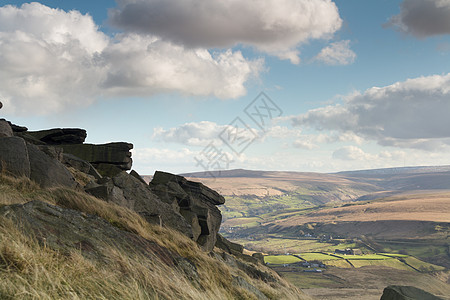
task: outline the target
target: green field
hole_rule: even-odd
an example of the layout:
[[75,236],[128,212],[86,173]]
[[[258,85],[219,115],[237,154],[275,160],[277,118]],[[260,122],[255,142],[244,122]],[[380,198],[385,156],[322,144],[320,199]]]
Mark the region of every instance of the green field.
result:
[[[289,253],[330,252],[334,252],[335,249],[358,248],[355,243],[346,243],[343,241],[339,245],[327,242],[321,242],[316,239],[303,239],[266,236],[260,238],[256,237],[252,240],[235,238],[231,241],[241,244],[247,249],[248,249],[265,253]],[[362,250],[367,250],[363,248]]]
[[389,257],[377,254],[370,254],[366,255],[336,255],[344,259],[351,260],[382,260],[389,259]]
[[[406,270],[413,271],[418,270],[421,272],[442,271],[446,269],[443,267],[424,262],[414,257],[398,254],[389,253],[362,255],[340,255],[339,257],[330,255],[323,253],[302,253],[297,255],[307,261],[321,261],[326,265],[341,268],[351,268],[353,267],[358,268],[368,266],[380,266],[389,267],[401,270]],[[268,255],[264,257],[265,262],[274,265],[294,264],[302,260],[293,255]]]
[[299,256],[308,261],[316,260],[323,261],[336,260],[340,260],[340,258],[324,254],[320,253],[301,253],[303,254],[299,254]]
[[292,255],[277,255],[275,256],[265,256],[264,259],[265,263],[272,264],[289,264],[299,262],[302,260]]

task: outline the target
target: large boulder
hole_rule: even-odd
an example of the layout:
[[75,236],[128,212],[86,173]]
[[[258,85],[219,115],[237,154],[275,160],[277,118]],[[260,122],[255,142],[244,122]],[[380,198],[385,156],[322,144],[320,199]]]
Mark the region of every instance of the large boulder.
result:
[[6,120],[2,119],[0,119],[0,137],[12,137],[13,135],[13,131],[10,125]]
[[118,142],[116,143],[111,143],[99,145],[89,144],[80,144],[64,145],[60,145],[64,150],[65,153],[69,153],[74,155],[90,163],[95,166],[101,164],[110,164],[115,166],[120,169],[125,170],[130,170],[132,165],[131,153],[130,151],[133,147],[133,145],[129,143]]
[[399,286],[393,285],[385,288],[382,296],[380,300],[443,300],[443,299],[432,294],[415,287],[411,286]]
[[15,176],[24,176],[29,178],[31,173],[29,157],[26,142],[22,139],[18,137],[2,137],[0,140],[0,171],[9,173]]
[[82,144],[85,140],[87,136],[86,130],[82,129],[74,128],[56,128],[54,129],[45,130],[39,131],[27,131],[25,134],[29,137],[42,142],[49,145],[74,144]]
[[217,234],[217,240],[215,246],[231,254],[233,254],[237,256],[243,254],[244,247],[242,245],[235,243],[232,242],[227,239],[220,234]]
[[39,149],[38,146],[31,144],[27,143],[27,147],[29,159],[30,167],[31,171],[30,178],[35,181],[43,187],[55,187],[60,186],[75,187],[76,185],[75,179],[64,165],[56,159],[52,158]]
[[103,260],[106,256],[110,247],[118,248],[130,253],[139,253],[147,257],[155,255],[168,265],[174,266],[178,256],[172,253],[171,251],[145,239],[135,234],[122,230],[114,226],[100,217],[90,215],[71,209],[63,208],[39,201],[34,201],[24,204],[18,204],[5,206],[0,208],[0,216],[10,218],[18,227],[23,228],[24,233],[36,239],[47,247],[49,247],[62,253],[68,253],[75,251],[90,259]]
[[220,205],[225,203],[225,199],[220,194],[199,182],[190,181],[183,177],[178,175],[171,174],[166,172],[156,171],[153,177],[152,181],[152,185],[165,184],[172,182],[176,183],[186,192],[205,202],[208,202],[214,205]]
[[216,243],[216,236],[219,230],[222,218],[220,211],[216,206],[225,202],[224,198],[216,192],[200,183],[189,181],[183,177],[164,172],[156,171],[150,184],[151,189],[165,202],[178,207],[181,214],[191,226],[193,234],[193,239],[206,251],[211,251],[214,247]]
[[170,227],[181,232],[187,236],[192,238],[192,230],[190,225],[186,221],[181,214],[174,210],[172,206],[161,201],[150,189],[147,185],[131,175],[125,172],[122,172],[112,179],[115,186],[119,188],[123,191],[123,195],[127,201],[127,207],[135,211],[144,217],[148,221],[155,224],[159,224]]

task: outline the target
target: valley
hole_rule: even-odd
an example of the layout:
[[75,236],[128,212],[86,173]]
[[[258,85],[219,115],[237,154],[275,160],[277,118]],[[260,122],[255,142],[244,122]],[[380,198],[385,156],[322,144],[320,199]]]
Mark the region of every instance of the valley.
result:
[[[214,173],[212,177],[202,173],[184,174],[194,180],[198,180],[218,191],[226,198],[225,205],[221,206],[223,217],[221,233],[232,241],[242,244],[247,250],[266,253],[266,260],[272,268],[296,285],[319,299],[357,299],[350,296],[363,293],[367,299],[379,299],[384,286],[391,284],[410,284],[439,295],[450,295],[449,280],[450,256],[450,167],[422,167],[343,172],[331,174],[234,170]],[[322,262],[327,267],[320,273],[304,272],[297,257]],[[362,255],[352,260],[330,256],[337,249],[358,249]],[[367,287],[359,283],[358,277],[370,277],[372,287]],[[384,259],[372,259],[376,253],[384,253]],[[345,289],[346,297],[338,298]]]

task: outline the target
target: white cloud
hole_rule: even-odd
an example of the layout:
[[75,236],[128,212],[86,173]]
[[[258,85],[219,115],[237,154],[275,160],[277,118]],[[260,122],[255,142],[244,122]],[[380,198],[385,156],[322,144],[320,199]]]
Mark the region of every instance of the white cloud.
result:
[[332,156],[334,159],[347,160],[367,160],[373,158],[371,155],[366,153],[361,149],[357,147],[353,146],[346,146],[341,148],[340,148],[333,152]]
[[328,106],[312,110],[302,115],[291,118],[294,126],[309,126],[319,130],[329,130],[344,133],[351,133],[369,140],[376,140],[380,145],[387,146],[417,148],[430,150],[446,148],[450,143],[450,119],[448,115],[450,111],[450,74],[409,79],[403,82],[398,82],[389,86],[371,88],[362,93],[353,94],[342,104]]
[[[228,132],[235,132],[236,127],[229,125],[221,125],[208,121],[202,121],[200,122],[196,122],[186,123],[178,127],[168,129],[164,129],[160,127],[154,129],[153,136],[154,139],[171,143],[177,143],[190,146],[206,146],[213,141],[215,146],[221,146],[223,143],[220,137],[221,135],[225,138]],[[253,133],[247,130],[239,130],[239,138],[246,138],[251,140],[258,136],[257,130],[252,128]]]
[[101,79],[101,65],[98,61],[98,55],[108,44],[108,39],[103,33],[99,32],[91,17],[82,15],[78,12],[74,11],[67,13],[63,11],[49,8],[38,3],[25,4],[20,8],[9,6],[0,7],[0,96],[4,102],[6,111],[49,113],[60,110],[63,106],[89,104],[96,92],[95,87]]
[[299,138],[294,141],[293,146],[296,148],[311,150],[319,148],[319,144],[330,144],[344,142],[353,142],[359,145],[363,143],[363,139],[360,137],[350,132],[345,132],[341,133],[333,132],[329,134],[324,134],[322,133],[318,134],[300,135]]
[[293,146],[296,148],[304,149],[308,150],[317,149],[318,147],[319,146],[315,144],[310,140],[304,139],[301,139],[294,141]]
[[134,34],[123,34],[110,38],[100,31],[89,15],[83,15],[76,11],[65,12],[59,9],[53,9],[38,3],[30,3],[17,7],[9,5],[0,7],[0,97],[7,113],[26,114],[50,114],[74,107],[88,105],[101,96],[112,97],[120,95],[135,96],[144,96],[165,92],[175,92],[199,96],[213,95],[220,98],[235,98],[246,94],[245,82],[257,76],[263,67],[263,60],[250,61],[244,58],[240,52],[224,51],[213,53],[201,48],[187,48],[153,37]]
[[302,130],[298,128],[289,128],[285,126],[273,126],[268,129],[266,135],[265,133],[264,138],[267,137],[281,139],[285,139],[295,137],[300,137],[302,132]]
[[336,5],[330,0],[210,0],[206,1],[200,0],[117,0],[119,7],[110,11],[110,19],[111,23],[126,30],[158,36],[166,40],[191,47],[220,48],[226,48],[241,44],[253,46],[261,51],[275,55],[283,59],[288,59],[295,64],[300,61],[297,46],[311,39],[319,39],[328,38],[341,27],[342,22]]
[[263,62],[259,60],[250,62],[245,59],[240,52],[225,51],[214,54],[205,49],[187,49],[181,46],[162,41],[156,38],[134,34],[119,36],[119,42],[113,44],[102,52],[102,56],[108,63],[105,80],[102,84],[102,87],[117,94],[149,95],[169,91],[177,91],[187,94],[200,96],[213,95],[219,98],[235,98],[245,95],[246,91],[244,84],[251,77],[261,71]]
[[438,35],[450,34],[450,1],[446,0],[404,0],[401,4],[401,10],[399,15],[393,16],[385,26],[391,26],[402,32],[413,35],[417,37],[422,38],[429,36]]
[[356,54],[350,49],[350,40],[344,40],[337,42],[333,43],[326,47],[322,49],[318,55],[314,59],[318,61],[324,62],[325,64],[332,65],[347,65],[353,63],[356,58]]

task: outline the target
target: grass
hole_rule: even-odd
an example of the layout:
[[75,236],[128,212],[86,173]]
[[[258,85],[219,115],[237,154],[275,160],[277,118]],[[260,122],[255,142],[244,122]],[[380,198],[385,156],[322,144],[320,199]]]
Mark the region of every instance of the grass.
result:
[[409,255],[402,254],[392,253],[379,253],[379,255],[383,255],[391,257],[395,257],[402,258],[409,257]]
[[249,241],[248,239],[233,239],[233,241],[243,245],[249,249],[266,253],[283,253],[287,252],[292,253],[317,252],[332,252],[336,249],[349,248],[355,248],[357,244],[351,243],[345,243],[337,245],[330,243],[324,242],[320,242],[315,239],[300,239],[280,236],[278,237],[265,236],[264,238],[257,239]]
[[329,288],[334,286],[338,287],[341,286],[331,279],[325,277],[320,274],[307,273],[299,272],[280,272],[282,276],[288,280],[297,287],[302,289],[317,288],[321,288],[325,287]]
[[[300,253],[299,256],[307,261],[321,261],[326,265],[341,268],[351,268],[353,266],[357,268],[368,266],[380,266],[393,268],[401,270],[406,270],[413,271],[414,268],[422,272],[437,271],[445,271],[444,267],[439,266],[424,262],[414,257],[409,256],[386,253],[382,255],[378,254],[360,255],[329,255],[321,253]],[[301,260],[295,256],[291,255],[269,255],[264,257],[266,263],[278,265],[300,262]]]
[[222,261],[213,258],[199,249],[196,243],[174,230],[149,224],[138,214],[123,207],[97,199],[82,192],[66,188],[43,189],[26,178],[13,178],[0,173],[0,206],[25,203],[32,200],[40,200],[52,204],[99,216],[118,228],[132,232],[154,242],[191,261],[196,266],[198,274],[198,282],[193,281],[182,271],[176,268],[167,266],[163,261],[132,253],[126,253],[112,246],[103,250],[107,263],[86,259],[78,249],[62,254],[41,244],[23,232],[8,219],[1,217],[0,222],[0,299],[254,299],[253,294],[233,284],[233,276],[240,276],[264,293],[270,299],[302,299],[306,298],[297,290],[280,278],[277,274],[263,266],[254,266],[264,272],[268,272],[280,280],[269,284],[251,277],[239,269],[231,267]]
[[403,263],[398,260],[394,258],[387,258],[389,259],[379,260],[352,260],[351,262],[355,268],[359,268],[367,266],[381,266],[388,267],[401,270],[406,270],[413,271],[412,269]]
[[336,259],[338,260],[331,260],[324,262],[327,266],[330,266],[340,268],[350,268],[352,267],[346,260],[340,259]]
[[264,259],[265,263],[274,264],[289,264],[299,262],[302,260],[292,255],[278,255],[276,256],[265,256]]
[[382,255],[374,254],[369,254],[367,255],[337,255],[345,259],[352,260],[385,260],[390,258]]
[[423,272],[432,271],[443,271],[446,269],[443,267],[424,262],[414,257],[407,257],[402,259],[407,263],[413,267]]
[[302,258],[308,261],[314,260],[325,261],[336,260],[340,260],[340,258],[324,254],[320,253],[302,253],[300,254],[299,254]]

